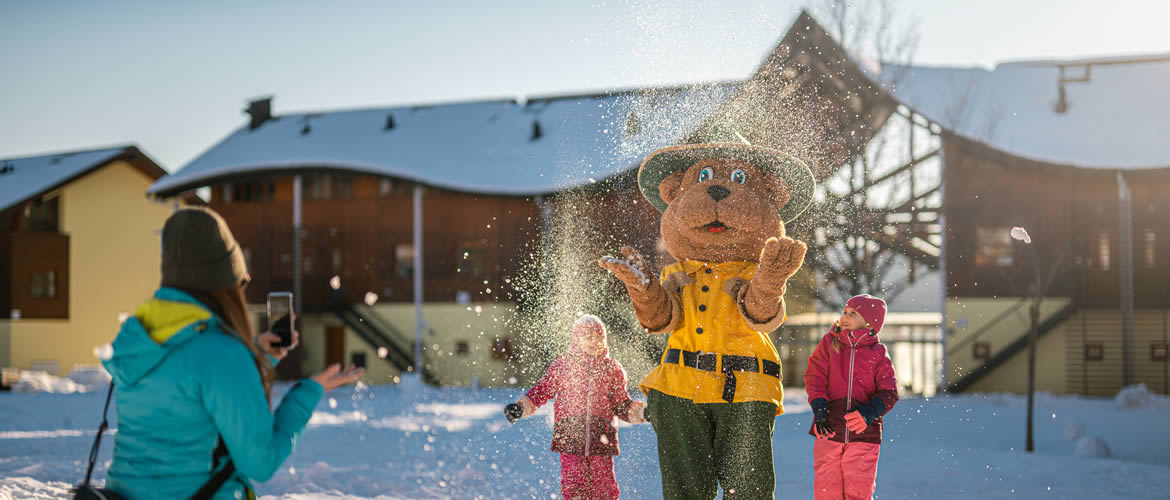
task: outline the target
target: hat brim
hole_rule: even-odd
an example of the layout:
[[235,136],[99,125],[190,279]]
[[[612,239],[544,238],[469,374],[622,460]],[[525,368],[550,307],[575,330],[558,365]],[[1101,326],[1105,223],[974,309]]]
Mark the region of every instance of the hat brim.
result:
[[650,154],[639,167],[638,178],[639,186],[644,197],[662,213],[669,204],[660,197],[659,186],[663,179],[677,171],[687,169],[700,159],[711,158],[745,161],[767,172],[780,176],[790,186],[791,198],[787,203],[778,209],[781,219],[788,222],[799,216],[811,204],[815,186],[815,178],[807,165],[795,157],[771,148],[732,143],[709,143],[672,146],[660,149]]

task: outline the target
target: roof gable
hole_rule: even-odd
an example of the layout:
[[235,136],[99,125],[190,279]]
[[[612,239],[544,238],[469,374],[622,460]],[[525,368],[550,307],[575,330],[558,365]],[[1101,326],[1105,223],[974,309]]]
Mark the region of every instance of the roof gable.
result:
[[0,159],[0,210],[4,210],[57,188],[96,168],[100,167],[117,159],[125,159],[134,163],[137,168],[156,179],[164,174],[163,170],[139,152],[136,147],[128,145],[34,156]]

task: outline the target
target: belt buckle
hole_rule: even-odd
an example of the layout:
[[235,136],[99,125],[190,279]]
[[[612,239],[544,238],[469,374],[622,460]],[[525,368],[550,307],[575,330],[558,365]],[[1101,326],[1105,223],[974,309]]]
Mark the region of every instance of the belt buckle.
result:
[[713,362],[709,370],[704,370],[705,371],[709,371],[718,372],[718,361],[719,359],[717,353],[706,351],[697,351],[696,364],[696,368],[703,370],[705,365],[704,366],[703,361],[704,357],[708,355],[712,356]]

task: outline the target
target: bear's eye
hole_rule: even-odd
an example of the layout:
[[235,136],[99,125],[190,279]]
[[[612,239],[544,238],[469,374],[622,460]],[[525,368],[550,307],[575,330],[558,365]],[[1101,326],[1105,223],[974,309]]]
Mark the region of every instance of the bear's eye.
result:
[[713,172],[711,168],[707,167],[700,170],[698,178],[698,182],[702,183],[712,178]]
[[731,181],[736,183],[743,184],[746,182],[746,173],[741,170],[737,169],[732,172],[730,177]]

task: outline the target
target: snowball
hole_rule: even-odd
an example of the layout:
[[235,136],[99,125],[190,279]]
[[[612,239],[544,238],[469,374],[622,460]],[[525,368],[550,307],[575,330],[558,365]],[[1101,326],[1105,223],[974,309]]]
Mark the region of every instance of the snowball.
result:
[[329,399],[328,403],[331,409],[336,409],[338,404],[335,398],[329,398]]
[[388,355],[388,350],[387,348],[383,346],[384,347],[379,347],[377,350],[377,354],[379,358],[385,359]]
[[93,353],[95,357],[103,361],[107,361],[111,359],[114,353],[113,345],[108,343],[103,345],[97,346],[93,349]]
[[340,276],[336,275],[331,278],[329,282],[330,286],[334,290],[339,290],[341,283]]
[[375,305],[378,300],[378,295],[372,292],[367,292],[364,297],[364,301],[366,305],[371,306]]
[[1110,447],[1101,439],[1094,436],[1090,436],[1086,435],[1077,440],[1074,450],[1074,455],[1084,457],[1111,457]]
[[1031,241],[1030,236],[1025,228],[1019,227],[1013,227],[1010,231],[1010,236],[1014,239],[1022,241],[1027,244],[1030,244]]
[[1085,432],[1083,424],[1074,421],[1066,424],[1064,432],[1064,438],[1067,440],[1074,441],[1084,436]]

